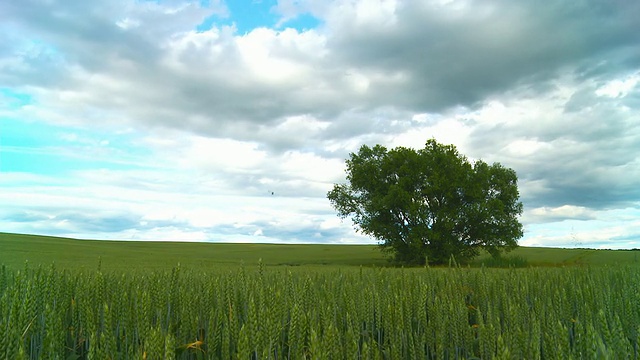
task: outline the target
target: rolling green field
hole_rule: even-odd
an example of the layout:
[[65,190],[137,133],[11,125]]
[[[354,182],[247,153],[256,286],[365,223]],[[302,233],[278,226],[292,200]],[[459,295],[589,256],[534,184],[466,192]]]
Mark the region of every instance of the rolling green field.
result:
[[[179,263],[182,267],[205,269],[224,265],[257,264],[260,259],[264,265],[271,266],[285,265],[290,266],[321,266],[325,265],[346,266],[389,266],[388,262],[375,245],[300,245],[201,243],[111,241],[81,240],[42,236],[0,233],[0,263],[10,268],[21,268],[27,260],[32,266],[55,264],[59,268],[82,269],[95,269],[100,261],[103,269],[170,269]],[[506,255],[524,260],[531,266],[609,265],[614,266],[640,264],[640,251],[604,250],[521,247]],[[487,255],[478,258],[471,266],[481,266],[483,262],[489,263]]]
[[93,241],[0,233],[0,360],[9,359],[253,359],[588,359],[640,359],[640,268],[635,251],[614,251],[575,249],[519,248],[509,255],[527,263],[526,268],[495,269],[481,265],[490,261],[485,256],[469,267],[392,268],[373,245],[279,245]]
[[257,264],[261,260],[264,265],[273,266],[326,265],[349,266],[380,266],[388,264],[376,246],[358,245],[297,245],[253,244],[162,242],[107,241],[97,240],[80,240],[64,238],[0,233],[0,263],[12,268],[21,268],[26,261],[35,266],[39,264],[47,265],[53,262],[60,268],[80,268],[95,269],[100,261],[103,269],[170,269],[178,264],[185,268],[203,269],[216,268],[223,265]]

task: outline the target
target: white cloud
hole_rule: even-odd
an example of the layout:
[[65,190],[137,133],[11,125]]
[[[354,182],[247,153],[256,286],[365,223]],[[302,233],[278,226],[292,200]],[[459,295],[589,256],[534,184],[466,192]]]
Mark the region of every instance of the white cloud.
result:
[[585,207],[569,205],[564,205],[557,207],[542,207],[530,209],[527,212],[524,216],[524,221],[535,222],[549,222],[567,220],[569,219],[584,220],[596,219],[595,213],[596,212]]
[[313,30],[305,31],[301,33],[294,29],[289,28],[279,31],[263,28],[259,28],[237,39],[237,45],[243,62],[256,80],[274,84],[284,83],[286,85],[294,84],[301,85],[307,81],[307,86],[313,86],[309,83],[313,70],[307,62],[317,62],[326,52],[324,45],[324,38]]
[[515,157],[529,156],[548,148],[550,144],[533,139],[518,139],[508,144],[504,149]]
[[[622,221],[615,219],[610,219],[611,212],[605,212],[597,215],[598,220],[586,221],[567,221],[527,226],[524,238],[520,245],[531,246],[570,247],[613,249],[621,249],[640,248],[640,238],[638,230],[639,221]],[[626,213],[637,213],[637,209],[627,209]]]
[[336,159],[326,159],[312,153],[294,152],[288,152],[283,155],[283,161],[279,170],[283,172],[283,174],[288,175],[297,179],[303,179],[311,183],[331,183],[342,177],[344,173],[344,161]]
[[245,171],[250,172],[259,167],[265,160],[267,155],[264,151],[258,150],[257,144],[228,139],[197,137],[190,137],[186,145],[186,149],[172,149],[178,156],[178,160],[188,168],[192,168],[215,171]]
[[604,85],[600,87],[596,90],[595,94],[599,96],[605,96],[614,98],[621,97],[625,97],[630,91],[634,89],[640,80],[640,73],[636,73],[622,79],[618,79],[612,80],[608,82]]
[[394,146],[402,146],[416,148],[423,148],[427,139],[434,138],[438,141],[445,144],[453,144],[462,151],[466,148],[466,142],[471,133],[472,129],[461,121],[455,118],[449,117],[426,126],[413,126],[408,130],[394,137],[391,143]]

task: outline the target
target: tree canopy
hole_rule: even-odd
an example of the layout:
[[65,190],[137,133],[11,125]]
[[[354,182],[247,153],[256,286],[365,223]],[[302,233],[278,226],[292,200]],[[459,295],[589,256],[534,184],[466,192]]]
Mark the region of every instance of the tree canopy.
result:
[[472,163],[452,145],[444,145],[431,138],[421,150],[399,147],[389,150],[380,145],[370,147],[363,145],[357,153],[351,153],[346,162],[347,183],[335,185],[326,195],[341,218],[351,217],[357,230],[378,240],[383,248],[391,253],[400,264],[424,264],[427,259],[431,263],[444,263],[453,256],[457,261],[465,262],[479,255],[480,249],[484,249],[494,256],[517,247],[517,240],[523,236],[522,224],[517,220],[523,208],[519,198],[516,172],[497,163],[490,165],[480,160]]

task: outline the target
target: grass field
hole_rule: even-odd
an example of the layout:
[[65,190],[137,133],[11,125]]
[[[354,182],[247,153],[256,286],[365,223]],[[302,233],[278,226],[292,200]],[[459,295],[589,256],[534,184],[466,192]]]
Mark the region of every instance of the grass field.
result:
[[95,241],[0,233],[0,359],[343,359],[640,359],[640,305],[638,251],[614,251],[579,249],[518,248],[509,256],[527,264],[527,269],[493,269],[479,266],[489,258],[480,258],[469,268],[398,269],[386,267],[387,263],[375,246],[353,245],[281,245]]
[[[21,268],[27,260],[32,265],[48,265],[54,262],[58,268],[84,269],[95,269],[100,261],[103,269],[170,269],[179,263],[186,268],[205,269],[221,265],[257,264],[260,259],[264,265],[309,266],[333,265],[338,266],[387,266],[388,263],[376,245],[300,245],[201,243],[112,241],[80,240],[54,237],[0,233],[0,263],[10,268]],[[507,255],[525,260],[529,266],[609,265],[627,265],[640,264],[640,251],[605,250],[520,247]],[[487,255],[478,258],[471,266],[480,266],[484,262],[489,263]]]
[[261,259],[264,265],[270,266],[285,265],[289,266],[310,265],[326,265],[381,266],[387,263],[376,246],[358,245],[298,245],[207,243],[167,242],[149,242],[82,240],[41,236],[0,233],[0,263],[12,268],[21,267],[26,260],[33,265],[41,264],[46,265],[55,262],[56,266],[62,268],[83,268],[94,269],[100,260],[103,269],[143,268],[148,269],[170,269],[180,263],[182,267],[202,269],[217,267],[221,264],[231,265],[248,264],[257,264]]

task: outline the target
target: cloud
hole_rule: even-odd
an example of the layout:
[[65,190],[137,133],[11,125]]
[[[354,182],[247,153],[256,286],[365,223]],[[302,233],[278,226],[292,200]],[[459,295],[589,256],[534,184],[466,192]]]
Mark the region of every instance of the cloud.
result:
[[571,219],[576,220],[591,220],[596,218],[594,211],[587,208],[569,205],[565,205],[555,208],[545,207],[530,209],[527,214],[533,217],[541,219],[545,222],[559,221]]
[[[470,136],[469,147],[489,158],[502,162],[516,170],[520,176],[522,192],[526,204],[534,208],[546,205],[556,207],[568,205],[602,209],[629,205],[640,201],[640,195],[633,183],[640,176],[637,165],[639,160],[633,149],[640,135],[634,124],[640,119],[628,109],[635,107],[633,97],[640,89],[630,87],[628,95],[614,98],[597,96],[591,82],[579,81],[575,83],[565,82],[543,96],[528,98],[519,94],[496,103],[490,103],[475,114],[473,118],[476,124]],[[589,100],[576,101],[576,94],[589,93]],[[572,110],[566,111],[566,104],[571,104]]]
[[[599,211],[589,211],[588,218],[579,219],[559,218],[555,221],[528,225],[525,229],[525,236],[521,243],[522,245],[534,246],[569,247],[619,249],[640,248],[640,238],[637,229],[640,224],[637,220],[638,208],[627,208],[622,209]],[[585,213],[585,209],[573,209],[566,207],[562,209],[556,209],[556,212],[576,213],[576,211]]]
[[[173,127],[216,136],[239,137],[256,130],[261,125],[270,126],[285,122],[292,117],[310,115],[326,121],[345,111],[365,109],[368,114],[385,107],[416,112],[433,112],[456,106],[477,106],[487,97],[524,83],[546,90],[545,81],[553,80],[562,69],[580,66],[582,73],[595,66],[617,69],[621,64],[601,64],[610,52],[631,45],[636,39],[629,34],[638,26],[631,15],[638,12],[636,6],[601,8],[557,3],[541,8],[525,2],[448,2],[373,2],[334,3],[323,7],[307,1],[298,6],[312,10],[327,23],[323,28],[304,31],[258,28],[242,36],[234,35],[233,28],[223,27],[200,32],[192,30],[206,16],[223,12],[220,5],[206,8],[193,4],[132,3],[91,11],[78,3],[66,11],[86,11],[90,16],[79,16],[71,21],[45,7],[35,14],[25,14],[23,6],[8,6],[8,12],[15,14],[20,26],[44,37],[45,31],[52,30],[45,43],[61,56],[69,52],[77,57],[64,57],[66,79],[54,93],[43,88],[42,101],[50,100],[71,114],[81,104],[81,116],[89,109],[120,109],[112,117],[148,125]],[[591,25],[596,20],[605,24],[596,33]],[[32,27],[36,18],[42,20],[39,26]],[[135,24],[122,27],[123,19]],[[89,46],[101,49],[87,52]]]
[[[640,4],[621,0],[610,3],[551,1],[542,6],[528,0],[455,1],[331,0],[278,1],[274,6],[260,5],[262,19],[240,19],[241,11],[220,1],[47,1],[0,2],[0,116],[3,122],[0,152],[2,170],[0,200],[9,205],[1,214],[11,229],[111,237],[207,240],[220,239],[275,241],[361,241],[348,224],[331,222],[335,217],[324,196],[333,183],[344,181],[344,159],[363,144],[421,147],[428,138],[455,145],[470,158],[502,163],[518,172],[527,227],[536,243],[566,242],[566,230],[544,230],[543,224],[593,224],[611,211],[640,207],[639,164],[640,52]],[[599,240],[632,236],[630,220],[612,225],[621,231],[602,230]]]
[[608,60],[611,52],[625,52],[617,57],[622,59],[637,58],[637,52],[628,47],[638,41],[632,34],[639,26],[633,17],[640,12],[640,6],[620,3],[610,7],[591,6],[584,3],[551,2],[542,7],[528,1],[493,1],[489,2],[455,1],[447,3],[415,1],[400,2],[380,1],[380,11],[369,13],[359,8],[364,2],[356,2],[352,5],[336,6],[328,23],[333,31],[328,46],[336,51],[344,61],[352,66],[395,75],[397,82],[388,82],[383,86],[371,86],[382,90],[376,100],[428,111],[438,110],[457,105],[474,106],[492,94],[498,94],[515,86],[525,84],[546,91],[546,81],[553,80],[560,73],[579,66],[583,74],[596,67],[607,68],[608,72],[615,71],[625,65]]

